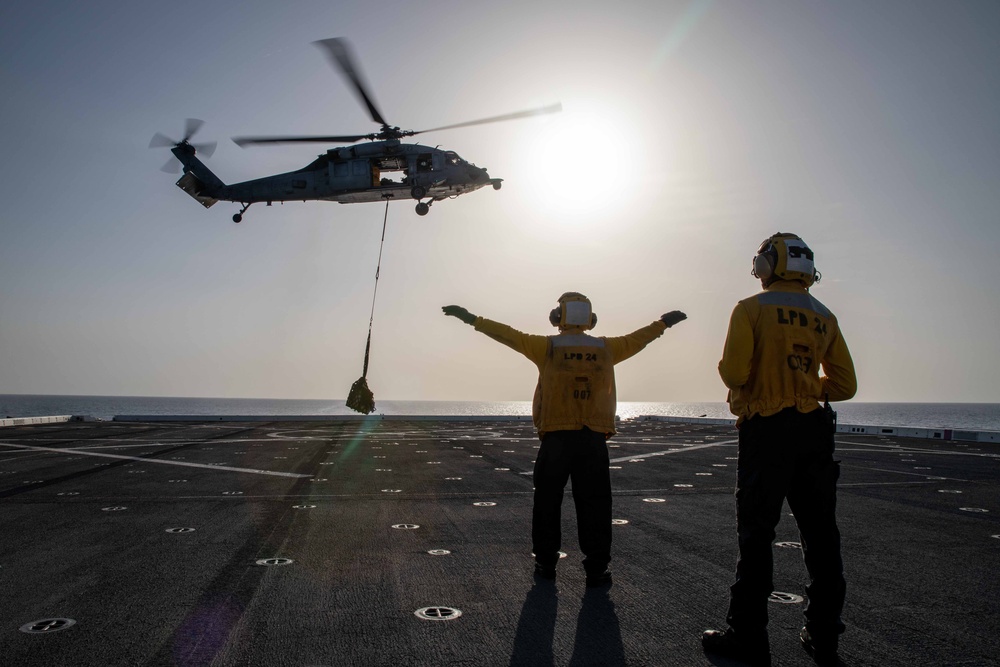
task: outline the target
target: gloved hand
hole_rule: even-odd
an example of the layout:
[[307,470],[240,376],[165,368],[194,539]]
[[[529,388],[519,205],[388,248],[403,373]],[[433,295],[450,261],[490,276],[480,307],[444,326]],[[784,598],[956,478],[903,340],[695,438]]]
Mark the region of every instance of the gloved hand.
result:
[[678,323],[688,318],[687,315],[680,311],[671,311],[661,316],[660,320],[669,328]]
[[453,305],[442,307],[442,309],[445,315],[456,317],[465,323],[470,325],[474,324],[477,317],[462,307]]

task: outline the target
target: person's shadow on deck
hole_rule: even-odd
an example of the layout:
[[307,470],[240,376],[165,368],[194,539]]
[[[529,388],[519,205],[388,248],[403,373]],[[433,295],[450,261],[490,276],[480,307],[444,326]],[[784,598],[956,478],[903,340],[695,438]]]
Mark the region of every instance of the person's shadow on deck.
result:
[[619,620],[616,613],[614,604],[610,598],[606,588],[589,589],[585,592],[577,622],[573,653],[569,663],[570,667],[604,666],[611,667],[626,664]]
[[510,667],[553,667],[553,641],[558,602],[556,585],[552,582],[545,581],[535,583],[526,596],[518,622],[510,664]]
[[[577,622],[573,653],[569,663],[571,667],[601,666],[612,667],[625,664],[625,659],[619,621],[607,589],[588,589],[584,595]],[[554,663],[553,644],[558,603],[557,590],[553,583],[546,582],[535,584],[526,596],[518,623],[509,667],[552,667]]]

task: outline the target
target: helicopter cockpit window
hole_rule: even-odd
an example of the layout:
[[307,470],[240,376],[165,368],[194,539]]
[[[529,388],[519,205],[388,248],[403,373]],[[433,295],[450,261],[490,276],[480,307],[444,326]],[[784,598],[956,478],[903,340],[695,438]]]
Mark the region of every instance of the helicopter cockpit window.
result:
[[445,158],[446,164],[451,165],[458,165],[464,163],[464,160],[456,153],[452,151],[445,151]]

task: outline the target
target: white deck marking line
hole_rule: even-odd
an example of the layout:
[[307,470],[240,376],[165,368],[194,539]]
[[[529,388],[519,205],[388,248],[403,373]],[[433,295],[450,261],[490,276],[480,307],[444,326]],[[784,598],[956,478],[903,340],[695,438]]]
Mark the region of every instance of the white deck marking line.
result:
[[994,458],[994,454],[986,452],[941,451],[937,450],[921,449],[913,446],[893,445],[864,443],[845,441],[837,441],[837,444],[845,444],[863,447],[876,450],[882,453],[930,454],[948,456],[969,456],[990,458]]
[[[861,470],[873,471],[912,476],[920,477],[926,480],[930,477],[940,477],[935,475],[930,475],[926,473],[917,473],[902,471],[885,469],[873,468],[868,467],[841,463],[841,467],[851,468]],[[930,481],[935,481],[939,482],[944,481],[950,481],[969,482],[970,480],[946,477],[941,477],[937,480],[927,480]]]
[[677,445],[678,449],[622,457],[610,459],[611,463],[623,462],[633,460],[678,453],[682,452],[693,451],[693,450],[737,443],[739,440],[727,440],[715,442],[689,446]]
[[297,478],[304,478],[313,477],[313,475],[301,474],[224,466],[138,457],[92,452],[70,449],[41,447],[4,443],[0,443],[0,446],[39,452],[51,452],[65,454],[97,457],[136,461],[146,463],[198,468],[264,475]]

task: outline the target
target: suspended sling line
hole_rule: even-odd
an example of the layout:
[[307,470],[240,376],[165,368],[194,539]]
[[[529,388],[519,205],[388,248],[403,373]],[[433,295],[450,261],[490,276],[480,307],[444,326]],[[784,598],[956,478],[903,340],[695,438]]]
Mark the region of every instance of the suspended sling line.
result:
[[351,387],[346,403],[347,407],[359,413],[369,414],[375,410],[374,397],[367,384],[366,378],[369,365],[371,339],[373,324],[374,310],[376,299],[381,260],[384,243],[389,202],[387,197],[375,279],[368,334],[365,350],[362,375]]

